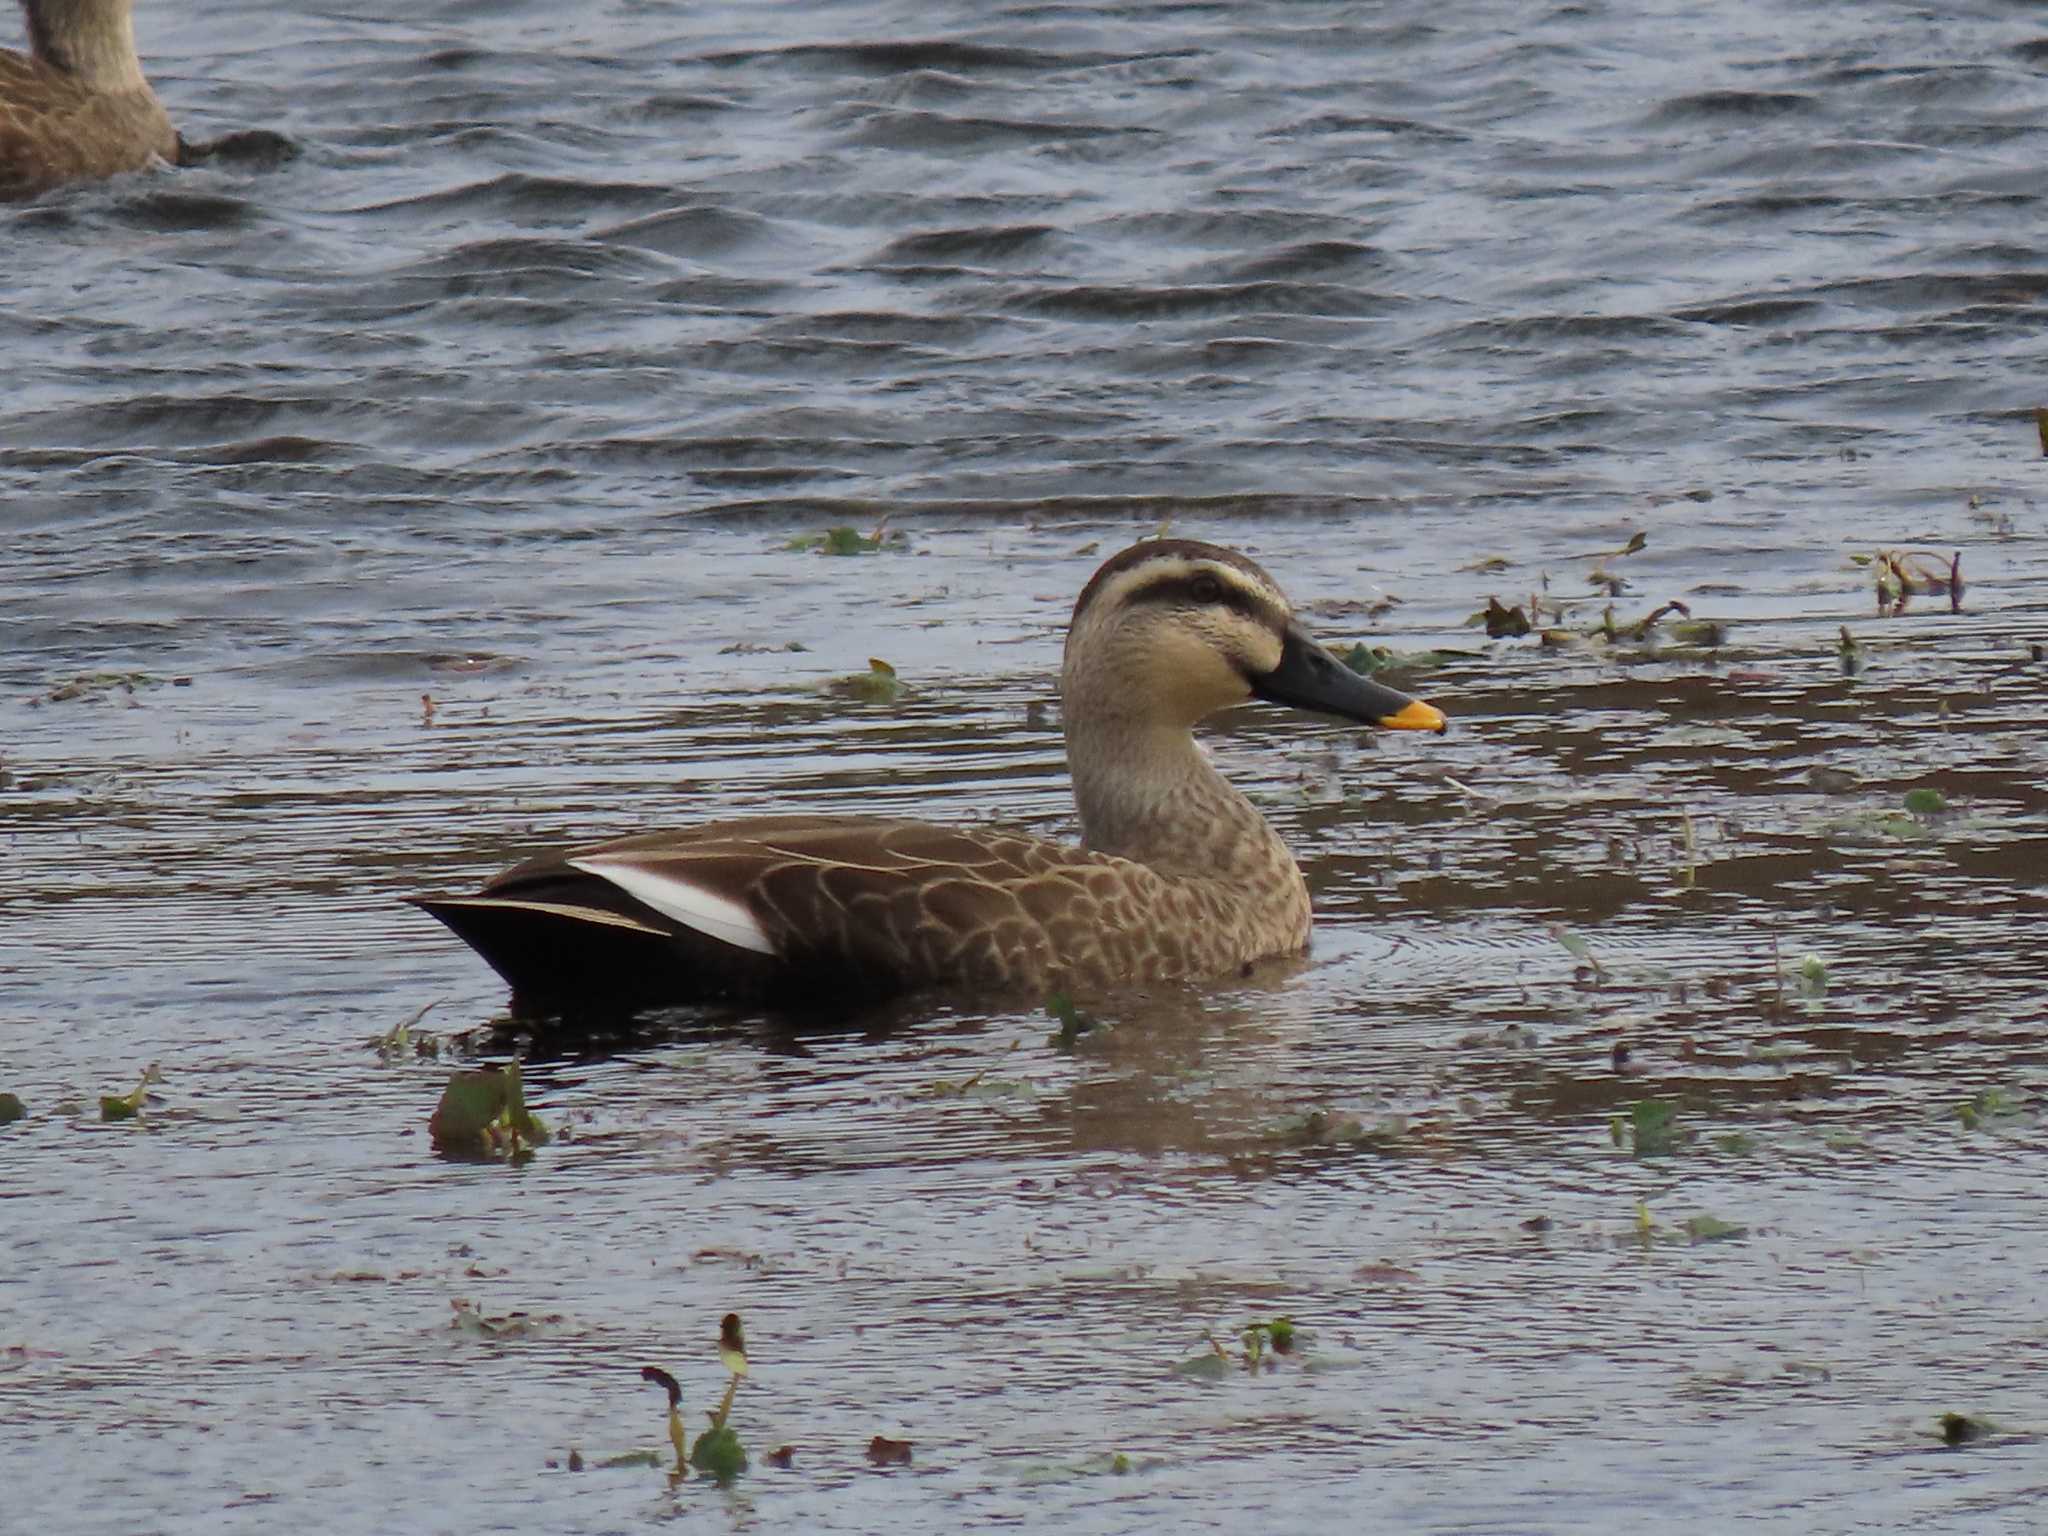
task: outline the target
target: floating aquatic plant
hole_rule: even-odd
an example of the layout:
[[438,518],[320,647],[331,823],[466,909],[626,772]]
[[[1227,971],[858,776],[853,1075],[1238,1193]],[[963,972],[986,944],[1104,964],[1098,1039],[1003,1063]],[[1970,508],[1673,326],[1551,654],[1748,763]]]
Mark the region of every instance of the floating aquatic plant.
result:
[[888,531],[886,515],[876,525],[871,533],[864,534],[851,525],[836,525],[820,533],[805,534],[792,538],[785,546],[787,550],[812,552],[839,557],[872,554],[894,545],[900,547],[907,543],[906,536]]
[[687,1437],[681,1414],[681,1390],[679,1382],[672,1374],[659,1367],[650,1365],[641,1368],[641,1378],[662,1388],[667,1396],[666,1432],[675,1454],[677,1474],[683,1473],[687,1465],[686,1441]]
[[158,1063],[151,1063],[144,1071],[136,1088],[126,1095],[103,1095],[99,1100],[102,1120],[109,1122],[134,1119],[147,1103],[149,1089],[163,1079]]
[[1646,1099],[1634,1102],[1625,1114],[1617,1113],[1610,1119],[1610,1134],[1614,1145],[1629,1151],[1638,1158],[1673,1155],[1690,1134],[1677,1122],[1677,1105],[1667,1100]]
[[1046,1010],[1057,1022],[1059,1027],[1050,1038],[1050,1043],[1058,1050],[1071,1050],[1085,1037],[1109,1029],[1101,1021],[1079,1009],[1068,995],[1058,992],[1046,1000]]
[[1683,1230],[1688,1241],[1694,1244],[1731,1240],[1745,1236],[1748,1229],[1744,1226],[1726,1221],[1707,1213],[1702,1213],[1688,1218],[1684,1224]]
[[441,1038],[429,1032],[415,1032],[416,1027],[426,1015],[443,1000],[438,999],[423,1006],[407,1019],[393,1026],[391,1030],[371,1041],[372,1048],[385,1060],[390,1061],[409,1056],[424,1058],[438,1058],[442,1048]]
[[1928,551],[1882,549],[1870,554],[1852,554],[1851,561],[1868,569],[1872,576],[1878,615],[1882,617],[1903,613],[1912,597],[1919,595],[1949,596],[1951,612],[1959,612],[1965,584],[1960,571],[1960,551],[1953,552],[1947,559]]
[[708,1415],[710,1427],[697,1438],[690,1451],[689,1465],[721,1482],[730,1482],[746,1469],[748,1462],[744,1448],[729,1419],[737,1387],[750,1370],[740,1316],[735,1311],[722,1317],[718,1342],[719,1360],[730,1376],[719,1406]]
[[523,1097],[523,1078],[516,1060],[500,1069],[487,1068],[453,1073],[429,1122],[430,1139],[439,1151],[476,1156],[521,1158],[549,1141],[549,1134],[542,1122],[528,1110]]
[[835,678],[824,685],[824,691],[831,696],[867,704],[888,704],[896,702],[905,688],[893,666],[884,659],[872,657],[868,659],[868,671]]
[[1284,1316],[1267,1319],[1254,1319],[1241,1324],[1235,1334],[1236,1350],[1229,1349],[1212,1331],[1203,1331],[1205,1349],[1173,1366],[1174,1373],[1202,1380],[1216,1380],[1239,1371],[1252,1372],[1275,1369],[1280,1358],[1295,1354],[1303,1337],[1293,1318]]
[[1991,1129],[2020,1115],[2022,1106],[2017,1097],[2005,1089],[1994,1086],[1979,1091],[1956,1108],[1955,1115],[1965,1130]]
[[[718,1345],[721,1362],[729,1373],[728,1385],[718,1407],[706,1415],[711,1426],[690,1443],[681,1410],[682,1392],[677,1377],[659,1366],[642,1366],[640,1377],[662,1388],[667,1397],[665,1431],[675,1457],[675,1476],[694,1468],[722,1483],[730,1482],[746,1469],[748,1462],[744,1447],[729,1421],[733,1400],[739,1383],[749,1370],[740,1318],[735,1312],[722,1318]],[[780,1465],[788,1466],[790,1453],[787,1447],[770,1457],[781,1456]]]

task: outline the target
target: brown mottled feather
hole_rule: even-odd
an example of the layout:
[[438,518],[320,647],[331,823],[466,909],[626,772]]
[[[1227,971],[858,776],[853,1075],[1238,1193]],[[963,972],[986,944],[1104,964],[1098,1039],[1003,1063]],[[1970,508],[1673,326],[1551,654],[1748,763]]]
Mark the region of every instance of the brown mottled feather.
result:
[[[924,989],[1031,997],[1227,974],[1251,961],[1303,951],[1312,925],[1306,885],[1291,855],[1254,806],[1217,773],[1191,737],[1193,723],[1280,677],[1286,658],[1309,656],[1320,677],[1353,676],[1303,633],[1273,581],[1242,554],[1188,541],[1154,541],[1112,557],[1082,591],[1070,627],[1061,681],[1068,754],[1085,839],[1076,847],[1000,828],[802,815],[736,820],[540,856],[491,879],[477,895],[414,898],[492,963],[525,1004],[567,1008],[721,997],[841,1006]],[[1290,700],[1373,723],[1441,727],[1442,715],[1391,690],[1359,681]]]
[[[421,903],[468,938],[461,919],[488,927],[495,900],[625,909],[647,927],[605,937],[635,951],[689,951],[694,994],[796,1002],[853,1001],[925,988],[1030,996],[1218,974],[1258,957],[1300,950],[1308,935],[1307,896],[1291,859],[1266,861],[1263,880],[1169,879],[1141,863],[1001,829],[795,816],[730,821],[545,855],[498,875],[474,898],[425,899]],[[627,855],[647,869],[677,874],[750,907],[781,953],[772,957],[732,949],[623,897],[609,882],[569,866],[568,858]],[[635,992],[629,977],[564,965],[560,954],[520,945],[478,945],[523,999],[542,1002]],[[671,991],[667,966],[647,978],[652,995]]]
[[[180,142],[167,114],[146,81],[134,53],[127,0],[111,3],[30,6],[30,29],[37,48],[34,57],[0,49],[0,199],[24,198],[68,181],[101,178],[146,167],[156,161],[177,162]],[[71,67],[80,58],[86,67]]]

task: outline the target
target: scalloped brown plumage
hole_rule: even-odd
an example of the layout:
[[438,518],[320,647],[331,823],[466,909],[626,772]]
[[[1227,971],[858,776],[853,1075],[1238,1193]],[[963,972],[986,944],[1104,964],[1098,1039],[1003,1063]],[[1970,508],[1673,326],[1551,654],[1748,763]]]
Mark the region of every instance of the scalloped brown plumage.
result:
[[1208,978],[1306,947],[1311,923],[1307,890],[1292,856],[1250,802],[1223,780],[1193,742],[1191,725],[1216,709],[1254,695],[1399,729],[1442,729],[1436,709],[1350,672],[1305,634],[1273,580],[1241,554],[1190,540],[1135,545],[1104,564],[1076,602],[1062,675],[1066,736],[1085,840],[1077,847],[1006,829],[865,818],[782,816],[727,821],[542,855],[496,876],[473,896],[409,897],[471,945],[513,986],[517,1004],[551,1011],[725,997],[840,1008],[920,989],[1017,996],[1099,992],[1126,983]]
[[180,138],[143,74],[133,43],[132,0],[24,0],[33,53],[0,50],[0,200],[22,199],[69,181],[101,178],[180,159]]

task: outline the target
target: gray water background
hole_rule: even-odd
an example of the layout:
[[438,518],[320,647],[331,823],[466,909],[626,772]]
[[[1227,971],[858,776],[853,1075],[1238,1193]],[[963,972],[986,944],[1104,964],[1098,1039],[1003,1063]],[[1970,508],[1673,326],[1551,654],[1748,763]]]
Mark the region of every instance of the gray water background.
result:
[[[266,126],[302,153],[76,188],[0,212],[0,1080],[32,1113],[0,1134],[0,1527],[28,1531],[813,1529],[1633,1531],[1650,1519],[1803,1531],[2041,1528],[2046,817],[2042,461],[2048,16],[2032,5],[440,5],[395,17],[145,0],[137,27],[156,87],[190,138]],[[485,967],[397,897],[469,884],[534,848],[746,810],[898,812],[1072,831],[1052,685],[1066,608],[1100,557],[1164,524],[1262,558],[1331,640],[1454,653],[1406,678],[1458,721],[1444,741],[1383,740],[1265,711],[1234,714],[1211,739],[1302,855],[1322,914],[1314,960],[1282,981],[1132,1004],[1107,1042],[1062,1055],[1042,1014],[941,1005],[829,1037],[708,1013],[528,1063],[534,1102],[567,1135],[521,1169],[438,1160],[423,1131],[448,1063],[381,1060],[366,1043],[431,1003],[427,1029],[481,1024],[504,1000]],[[738,1308],[757,1359],[735,1419],[753,1450],[796,1449],[726,1492],[643,1468],[564,1470],[662,1438],[644,1362],[676,1370],[694,1420],[716,1397],[715,1320]],[[1731,626],[1717,651],[1487,642],[1467,616],[1543,589],[1597,618],[1600,564],[1624,575],[1623,622],[1671,598]],[[1248,1319],[1286,1314],[1312,1333],[1301,1363],[1205,1383],[1171,1369]],[[1969,591],[1879,619],[1859,553],[1960,549]],[[1642,1098],[1670,1099],[1694,1136],[1675,1157],[1633,1158],[1611,1129]],[[796,535],[886,519],[904,547],[848,560],[789,549]],[[100,1125],[94,1106],[156,1060],[166,1075],[140,1125]],[[889,708],[821,692],[874,655],[912,686]],[[1934,1427],[1943,1410],[1988,1415],[2000,1433],[1951,1451]],[[450,1325],[454,1300],[536,1325],[493,1339]],[[915,1442],[909,1469],[868,1466],[873,1433]],[[1706,1213],[1746,1231],[1695,1245],[1683,1223]],[[1930,787],[1953,809],[1902,819],[1903,795]]]

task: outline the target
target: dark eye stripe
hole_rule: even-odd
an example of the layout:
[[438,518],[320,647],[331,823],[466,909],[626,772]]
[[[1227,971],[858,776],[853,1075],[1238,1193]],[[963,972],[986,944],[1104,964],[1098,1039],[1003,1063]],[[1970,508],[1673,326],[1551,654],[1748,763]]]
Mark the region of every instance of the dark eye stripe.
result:
[[[1126,599],[1127,604],[1160,603],[1191,607],[1219,604],[1278,631],[1284,628],[1284,619],[1277,615],[1265,600],[1230,579],[1206,572],[1165,574],[1131,590]],[[1212,585],[1221,589],[1218,595],[1196,595],[1198,582],[1205,588]]]

